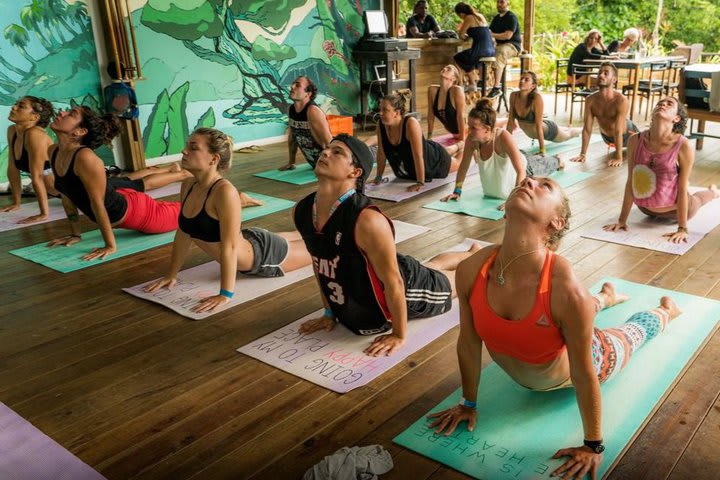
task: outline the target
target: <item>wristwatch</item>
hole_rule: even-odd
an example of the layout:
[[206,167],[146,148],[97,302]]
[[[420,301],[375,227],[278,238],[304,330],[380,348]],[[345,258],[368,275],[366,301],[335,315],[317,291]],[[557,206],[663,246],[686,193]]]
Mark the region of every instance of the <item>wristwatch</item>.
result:
[[605,451],[605,447],[603,443],[603,439],[595,441],[588,440],[584,440],[584,446],[585,446],[591,449],[594,453],[599,454]]

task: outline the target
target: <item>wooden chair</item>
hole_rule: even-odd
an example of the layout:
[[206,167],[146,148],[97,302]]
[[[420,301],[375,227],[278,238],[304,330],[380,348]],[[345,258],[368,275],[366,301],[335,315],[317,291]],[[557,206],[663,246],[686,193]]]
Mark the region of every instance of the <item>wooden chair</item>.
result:
[[[592,77],[596,77],[599,71],[599,65],[581,64],[573,64],[571,67],[571,73],[570,94],[571,100],[569,124],[572,124],[574,111],[574,104],[579,103],[584,104],[585,99],[596,91],[590,89],[591,81],[589,81]],[[576,76],[585,76],[588,80],[587,84],[577,81]],[[579,89],[581,86],[586,88]]]
[[680,77],[682,74],[682,70],[687,64],[687,60],[671,60],[669,64],[668,80],[666,86],[665,90],[665,94],[669,96],[679,96],[679,91]]
[[565,111],[567,111],[568,101],[568,96],[571,90],[571,85],[564,80],[560,81],[561,76],[566,77],[566,72],[569,62],[568,58],[556,59],[555,82],[554,91],[555,95],[554,104],[554,114],[557,114],[558,95],[561,93],[565,93]]
[[[667,89],[669,69],[669,62],[658,62],[650,65],[649,78],[640,80],[636,94],[640,95],[639,112],[641,112],[643,99],[647,98],[647,103],[646,107],[645,120],[647,120],[653,96],[657,96],[659,100]],[[625,85],[623,88],[623,94],[628,94],[634,91],[634,85]]]

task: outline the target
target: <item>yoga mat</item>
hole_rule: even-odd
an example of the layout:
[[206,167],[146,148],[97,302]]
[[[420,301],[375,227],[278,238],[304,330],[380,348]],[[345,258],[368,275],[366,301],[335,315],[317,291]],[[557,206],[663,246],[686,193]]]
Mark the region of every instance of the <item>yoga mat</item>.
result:
[[[0,232],[8,231],[33,225],[41,224],[65,218],[66,216],[60,199],[52,198],[49,201],[49,214],[47,219],[29,224],[18,224],[17,222],[30,216],[39,214],[40,210],[36,198],[28,202],[22,203],[19,209],[11,212],[4,212],[0,213]],[[8,205],[4,203],[2,206]]]
[[0,402],[0,478],[10,480],[104,480],[104,477],[6,406]]
[[[579,154],[582,146],[582,135],[570,139],[565,142],[557,143],[545,140],[546,154],[553,155],[569,152],[573,150],[577,150],[576,154]],[[527,153],[531,154],[535,154],[539,153],[539,144],[537,140],[530,139],[518,142],[518,147]],[[591,135],[589,146],[603,141],[601,136],[595,133]]]
[[311,166],[307,162],[296,166],[295,170],[290,170],[282,171],[274,169],[254,174],[254,176],[267,179],[279,181],[296,185],[303,185],[318,181]]
[[[81,257],[96,248],[105,245],[99,229],[82,233],[83,238],[81,242],[68,247],[62,246],[51,248],[46,247],[47,241],[31,246],[9,251],[9,253],[63,273],[71,272],[104,263],[104,261],[84,261]],[[125,229],[113,229],[117,245],[117,251],[107,257],[106,261],[127,256],[172,242],[175,231],[156,235],[148,235]],[[290,208],[294,206],[294,202],[260,194],[247,192],[248,194],[265,202],[263,206],[243,208],[243,220],[249,220]]]
[[144,192],[153,198],[157,199],[170,196],[179,194],[181,190],[181,182],[174,182],[163,187],[151,190]]
[[[687,243],[674,244],[661,235],[677,231],[677,224],[675,219],[665,219],[651,218],[641,212],[634,205],[628,218],[628,231],[610,232],[603,230],[602,225],[617,223],[617,217],[621,206],[619,201],[617,212],[594,225],[592,229],[581,235],[586,238],[631,246],[678,255],[682,255],[688,251],[706,235],[720,224],[720,199],[715,199],[698,210],[695,216],[689,220],[687,225],[689,230]],[[701,188],[691,187],[690,192],[701,190]]]
[[[466,189],[463,193],[460,200],[454,201],[443,202],[439,200],[429,203],[423,206],[424,208],[454,213],[461,213],[476,217],[494,220],[498,220],[504,217],[504,212],[497,209],[505,201],[489,197],[485,197],[481,185],[476,185]],[[562,170],[553,173],[550,177],[555,179],[564,188],[589,178],[593,173],[587,172]]]
[[[550,473],[565,461],[549,458],[560,448],[582,445],[583,429],[573,388],[546,392],[533,392],[518,385],[494,363],[482,370],[478,400],[478,422],[474,432],[469,433],[464,422],[451,436],[436,436],[428,427],[425,415],[394,439],[396,443],[478,479],[506,480],[548,478]],[[665,330],[635,353],[624,371],[601,387],[603,404],[603,435],[606,448],[598,479],[611,468],[679,375],[705,340],[715,330],[720,314],[720,302],[704,298],[615,279],[602,279],[590,291],[597,292],[604,281],[613,281],[620,292],[631,294],[630,301],[602,311],[596,319],[596,325],[602,328],[619,325],[635,312],[655,307],[662,295],[671,295],[684,313],[670,324]],[[440,411],[458,403],[462,395],[459,388],[431,411]]]
[[[365,190],[366,197],[396,202],[399,202],[445,185],[455,182],[457,172],[453,172],[443,179],[434,179],[430,182],[426,183],[419,191],[413,192],[408,192],[406,188],[416,183],[415,181],[396,178],[394,174],[391,172],[384,176],[390,180],[380,185],[366,185]],[[476,163],[472,162],[469,168],[466,178],[477,174],[478,170]]]
[[[331,332],[319,331],[308,334],[298,333],[299,326],[307,320],[320,317],[323,312],[322,308],[280,329],[237,349],[237,351],[257,359],[265,363],[338,393],[345,393],[368,383],[458,324],[459,320],[459,308],[455,299],[452,308],[444,314],[429,318],[408,320],[407,341],[402,347],[390,356],[376,357],[367,356],[363,352],[376,336],[367,336],[355,335],[339,323]],[[462,243],[447,251],[458,251],[467,250],[473,240],[467,239]]]
[[[213,261],[179,272],[176,286],[171,290],[163,289],[153,293],[144,292],[143,288],[154,280],[122,290],[132,295],[164,306],[185,317],[195,320],[203,319],[227,309],[254,299],[309,277],[313,275],[312,267],[308,266],[288,273],[284,277],[265,278],[257,276],[238,274],[234,290],[235,294],[228,304],[211,312],[196,313],[191,310],[200,300],[209,296],[216,295],[220,287],[220,267],[217,262]],[[398,243],[426,232],[431,229],[398,221],[394,221],[396,232],[396,242]]]

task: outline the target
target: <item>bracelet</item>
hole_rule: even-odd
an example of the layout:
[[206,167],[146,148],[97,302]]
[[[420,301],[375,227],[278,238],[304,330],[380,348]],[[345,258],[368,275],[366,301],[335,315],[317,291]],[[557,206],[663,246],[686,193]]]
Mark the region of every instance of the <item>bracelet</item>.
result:
[[426,184],[422,181],[416,181],[416,185],[424,186]]
[[333,319],[337,318],[332,310],[332,309],[326,307],[324,310],[324,316]]
[[223,296],[229,299],[232,299],[234,295],[234,292],[226,290],[221,288],[219,294],[221,296]]
[[469,408],[475,409],[477,405],[477,402],[466,400],[468,399],[462,398],[459,404],[460,405]]
[[689,228],[685,227],[678,226],[677,231],[678,232],[688,233],[688,229]]
[[376,175],[374,181],[378,183],[381,183],[383,179],[383,176],[381,175]]
[[[539,148],[539,152],[540,154],[544,154],[546,153],[545,148],[541,148],[540,150]],[[581,154],[583,157],[585,156]]]
[[455,188],[453,191],[453,194],[455,194],[459,196],[461,196],[462,192],[462,188],[456,187]]

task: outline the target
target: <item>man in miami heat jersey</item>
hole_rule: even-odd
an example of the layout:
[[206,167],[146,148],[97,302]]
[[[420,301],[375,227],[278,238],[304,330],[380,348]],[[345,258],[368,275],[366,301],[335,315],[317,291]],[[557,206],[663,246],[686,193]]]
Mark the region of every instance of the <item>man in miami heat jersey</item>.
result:
[[452,282],[443,271],[454,270],[459,262],[475,251],[441,254],[423,266],[413,257],[396,254],[393,224],[362,192],[373,165],[373,157],[368,147],[355,137],[343,134],[336,137],[322,153],[317,163],[318,190],[304,198],[296,205],[294,216],[296,227],[300,233],[312,258],[315,274],[321,289],[325,309],[324,316],[304,323],[300,330],[305,333],[323,329],[331,330],[338,321],[358,335],[368,335],[389,332],[376,337],[364,353],[375,356],[391,354],[406,341],[407,319],[431,317],[450,310],[453,292]]

